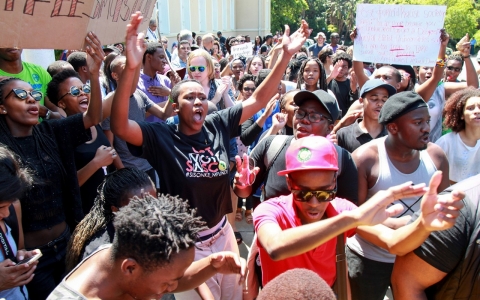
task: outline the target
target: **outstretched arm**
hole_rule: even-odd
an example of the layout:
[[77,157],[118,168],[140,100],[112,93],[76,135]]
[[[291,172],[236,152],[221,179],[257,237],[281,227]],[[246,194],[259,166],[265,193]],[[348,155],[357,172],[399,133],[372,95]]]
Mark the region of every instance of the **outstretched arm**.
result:
[[100,123],[102,119],[102,98],[99,77],[100,68],[104,58],[104,54],[101,43],[97,37],[92,31],[85,37],[87,58],[86,60],[91,80],[90,84],[91,86],[91,92],[90,101],[87,110],[84,114],[83,118],[85,130]]
[[[369,80],[368,76],[364,73],[363,68],[363,62],[359,61],[353,61],[353,68],[358,80],[359,89],[361,89],[365,82]],[[354,41],[357,35],[357,28],[355,28],[350,34],[350,38],[353,42]]]
[[[434,67],[432,77],[420,85],[416,88],[416,92],[427,102],[429,101],[443,76],[445,66],[442,66],[438,64]],[[440,35],[440,40],[441,44],[438,56],[438,58],[445,58],[446,48],[448,44],[449,39],[449,35],[442,28]]]
[[241,119],[239,125],[243,123],[261,109],[265,107],[270,99],[277,93],[279,84],[287,67],[289,60],[303,45],[306,39],[310,34],[310,30],[307,23],[303,20],[299,29],[289,37],[290,29],[287,24],[285,27],[285,33],[282,40],[282,44],[283,50],[281,55],[274,67],[272,71],[262,84],[258,87],[250,98],[242,102],[243,110]]
[[130,24],[127,25],[126,34],[126,64],[123,72],[121,76],[112,102],[111,115],[111,129],[116,136],[135,146],[141,146],[143,143],[143,134],[140,127],[137,122],[128,119],[129,107],[129,100],[133,82],[139,79],[135,77],[138,68],[141,63],[146,47],[143,37],[143,33],[138,33],[138,28],[143,18],[140,12],[137,12],[132,15]]
[[214,275],[218,273],[227,274],[239,274],[240,276],[239,289],[245,278],[246,268],[246,261],[237,254],[228,251],[211,254],[207,257],[192,263],[187,269],[183,277],[179,280],[177,288],[175,292],[190,290],[197,287]]
[[392,187],[385,191],[381,191],[374,195],[371,199],[361,206],[351,211],[345,211],[334,217],[298,227],[282,230],[277,223],[266,223],[260,226],[257,232],[258,239],[269,255],[274,260],[279,260],[298,255],[314,249],[324,243],[346,231],[361,225],[366,225],[368,226],[378,224],[401,211],[402,208],[397,206],[388,207],[394,200],[417,195],[424,194],[424,185],[420,185],[412,186],[410,181],[404,184]]
[[442,181],[442,172],[438,171],[432,177],[427,193],[423,197],[421,205],[421,213],[419,218],[412,223],[395,230],[382,225],[372,226],[374,227],[363,226],[357,228],[357,233],[370,242],[389,251],[393,254],[400,255],[404,255],[415,249],[422,244],[432,231],[446,230],[454,226],[456,219],[459,214],[459,210],[464,206],[461,200],[465,197],[463,192],[455,191],[447,195],[438,196],[437,189]]

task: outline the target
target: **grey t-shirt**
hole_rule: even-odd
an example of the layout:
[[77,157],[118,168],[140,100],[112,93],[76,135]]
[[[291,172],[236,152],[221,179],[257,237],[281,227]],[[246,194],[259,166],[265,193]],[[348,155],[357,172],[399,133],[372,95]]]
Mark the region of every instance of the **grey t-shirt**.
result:
[[87,298],[66,283],[66,279],[74,272],[88,259],[92,256],[101,251],[110,247],[111,247],[111,243],[100,247],[96,251],[86,258],[75,267],[61,282],[52,292],[46,300],[58,300],[62,299],[77,300],[87,300]]
[[[145,121],[145,117],[146,111],[155,103],[149,99],[145,93],[138,89],[134,93],[130,98],[129,103],[129,112],[128,119],[138,122]],[[125,167],[135,167],[143,171],[147,171],[153,168],[146,159],[140,158],[132,155],[129,150],[127,146],[125,141],[115,136],[114,139],[114,147]],[[110,130],[110,116],[101,123],[103,130]]]

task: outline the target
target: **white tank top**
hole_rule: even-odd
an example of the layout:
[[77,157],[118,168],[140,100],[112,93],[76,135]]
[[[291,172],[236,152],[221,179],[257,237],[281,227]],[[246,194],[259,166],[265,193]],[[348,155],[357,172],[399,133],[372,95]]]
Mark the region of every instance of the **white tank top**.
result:
[[[380,190],[385,190],[392,186],[398,185],[410,181],[416,184],[424,183],[428,185],[430,179],[437,169],[429,154],[426,150],[420,151],[420,162],[418,167],[413,173],[407,174],[401,172],[396,168],[388,157],[385,147],[385,141],[387,137],[384,137],[371,141],[377,144],[379,161],[379,171],[378,178],[374,186],[367,192],[367,200]],[[396,257],[382,248],[375,246],[356,234],[354,237],[348,239],[347,244],[350,249],[362,256],[372,260],[388,263],[393,263]],[[411,215],[420,208],[421,197],[413,197],[396,200],[391,204],[403,204],[404,210],[394,217],[399,217],[407,215]]]

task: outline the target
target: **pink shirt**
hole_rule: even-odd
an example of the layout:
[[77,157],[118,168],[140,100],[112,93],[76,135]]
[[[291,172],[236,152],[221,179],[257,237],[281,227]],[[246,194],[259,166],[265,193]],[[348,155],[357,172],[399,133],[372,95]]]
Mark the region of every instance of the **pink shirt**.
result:
[[[259,249],[263,275],[262,280],[264,285],[279,275],[288,270],[296,268],[303,268],[311,270],[315,272],[331,286],[334,284],[336,277],[336,244],[337,238],[335,237],[316,248],[303,254],[278,261],[273,261],[258,241],[258,245]],[[257,232],[260,227],[267,223],[276,223],[284,230],[291,228],[302,226],[301,220],[296,215],[292,195],[288,195],[270,199],[260,204],[253,213],[255,230]],[[349,211],[358,207],[346,199],[336,198],[328,206],[325,213],[329,218],[337,215],[343,211]],[[355,235],[355,227],[344,234],[348,237]]]

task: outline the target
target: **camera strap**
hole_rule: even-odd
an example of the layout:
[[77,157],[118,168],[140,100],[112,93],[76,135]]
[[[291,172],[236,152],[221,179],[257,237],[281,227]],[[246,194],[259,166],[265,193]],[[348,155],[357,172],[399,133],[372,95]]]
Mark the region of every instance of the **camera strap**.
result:
[[[9,259],[13,261],[13,262],[17,262],[16,258],[5,234],[3,228],[2,229],[0,225],[0,242],[2,251],[6,259]],[[7,225],[4,223],[6,228]]]

